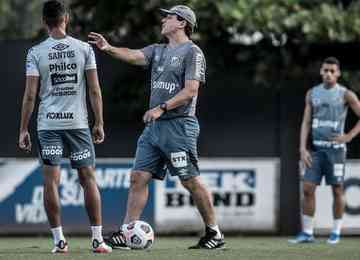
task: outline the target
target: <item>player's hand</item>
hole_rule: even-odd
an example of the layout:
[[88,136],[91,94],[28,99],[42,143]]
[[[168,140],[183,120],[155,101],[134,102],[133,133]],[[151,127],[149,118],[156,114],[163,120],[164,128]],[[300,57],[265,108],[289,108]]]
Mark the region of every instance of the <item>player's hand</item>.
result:
[[159,106],[158,106],[154,108],[149,110],[144,114],[143,119],[144,123],[148,123],[154,121],[160,117],[164,112]]
[[333,135],[335,136],[331,139],[338,144],[344,144],[350,142],[352,139],[350,135],[346,134],[340,134],[336,135]]
[[20,149],[25,151],[29,153],[31,151],[31,147],[32,147],[30,135],[28,131],[21,131],[19,135],[19,142],[18,144]]
[[304,149],[300,151],[301,158],[301,162],[302,161],[306,168],[310,168],[312,164],[312,159],[311,155],[309,151],[305,149]]
[[105,138],[104,130],[102,125],[94,125],[93,130],[92,128],[93,141],[95,144],[99,144],[103,142]]
[[93,32],[89,32],[91,33],[87,36],[91,39],[88,42],[92,44],[95,44],[100,50],[105,51],[111,48],[111,46],[104,37],[100,34]]

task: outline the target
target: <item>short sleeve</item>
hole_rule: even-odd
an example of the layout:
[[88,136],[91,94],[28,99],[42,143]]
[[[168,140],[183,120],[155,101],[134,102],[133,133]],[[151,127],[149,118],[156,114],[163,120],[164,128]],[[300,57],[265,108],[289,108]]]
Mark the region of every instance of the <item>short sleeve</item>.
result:
[[88,47],[89,49],[87,54],[85,66],[85,70],[89,70],[98,68],[97,67],[96,64],[96,60],[93,48],[89,45]]
[[205,78],[206,64],[205,58],[202,52],[198,47],[195,46],[190,49],[185,59],[185,80],[197,80],[203,83],[205,82]]
[[157,44],[154,44],[147,46],[141,49],[141,50],[143,53],[145,57],[146,62],[146,66],[149,66],[147,65],[151,64],[155,48],[156,48]]
[[36,57],[35,52],[33,48],[30,48],[27,54],[26,61],[26,76],[40,76],[38,65],[38,61]]

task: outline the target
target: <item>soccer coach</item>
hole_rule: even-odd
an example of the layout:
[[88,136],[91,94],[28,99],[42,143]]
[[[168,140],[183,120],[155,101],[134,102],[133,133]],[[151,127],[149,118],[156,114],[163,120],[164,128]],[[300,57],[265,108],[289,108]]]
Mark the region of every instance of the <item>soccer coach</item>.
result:
[[178,5],[169,10],[160,9],[163,16],[161,34],[168,40],[168,44],[152,44],[142,49],[136,50],[125,48],[117,48],[110,45],[101,34],[93,32],[89,34],[90,42],[94,44],[101,50],[116,58],[135,65],[148,66],[151,71],[151,86],[150,109],[142,116],[146,126],[138,141],[134,164],[131,174],[131,182],[129,191],[126,216],[121,230],[113,234],[108,241],[114,248],[124,247],[122,231],[129,222],[139,219],[148,198],[148,184],[151,178],[164,179],[167,169],[172,176],[178,176],[182,184],[191,194],[205,224],[205,234],[196,245],[189,248],[214,249],[224,247],[225,243],[223,236],[217,224],[210,194],[207,189],[200,181],[198,164],[197,143],[200,128],[195,113],[199,87],[205,83],[205,73],[206,67],[204,55],[200,48],[190,40],[191,35],[196,24],[196,15],[188,6]]

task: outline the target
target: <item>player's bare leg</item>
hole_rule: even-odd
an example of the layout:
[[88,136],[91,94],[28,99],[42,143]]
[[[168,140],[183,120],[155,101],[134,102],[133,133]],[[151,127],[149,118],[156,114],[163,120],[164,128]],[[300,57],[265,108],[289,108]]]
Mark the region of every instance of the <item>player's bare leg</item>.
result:
[[44,165],[43,169],[44,183],[44,204],[48,219],[51,228],[55,228],[61,226],[60,211],[60,203],[58,190],[58,186],[60,182],[60,166],[52,166]]
[[201,182],[199,177],[194,177],[187,180],[182,180],[182,184],[190,193],[202,217],[205,224],[209,226],[209,225],[212,226],[216,225],[216,220],[215,213],[210,194],[206,188]]
[[101,203],[100,194],[96,182],[94,174],[94,169],[90,166],[86,166],[88,167],[83,167],[78,170],[79,181],[84,191],[84,197],[85,205],[91,225],[93,226],[97,226],[101,225],[102,221],[101,216]]
[[344,211],[345,206],[344,197],[343,185],[339,184],[340,185],[334,185],[332,186],[333,198],[333,213],[334,221],[332,230],[329,239],[326,241],[331,244],[335,244],[339,242],[340,240],[340,236],[342,223],[342,219]]
[[332,186],[333,198],[334,198],[333,205],[333,213],[334,219],[341,219],[343,216],[345,206],[344,197],[343,186],[341,185],[334,185]]
[[94,172],[94,168],[91,166],[86,166],[78,169],[79,182],[82,187],[84,191],[84,197],[85,205],[91,226],[92,236],[92,249],[94,253],[110,253],[112,250],[112,248],[106,245],[102,236],[102,226],[101,203],[101,199],[99,191],[97,186],[95,177]]
[[197,245],[189,247],[191,249],[211,249],[224,248],[225,244],[223,236],[216,222],[215,211],[212,202],[211,196],[204,184],[200,181],[200,177],[196,176],[186,180],[181,180],[182,184],[190,193],[199,211],[206,226],[206,230],[205,235],[200,240]]
[[123,233],[123,228],[126,228],[126,225],[132,221],[139,219],[148,199],[148,184],[152,177],[149,172],[139,171],[131,171],[130,180],[130,186],[128,194],[127,208],[126,215],[123,222],[124,223],[118,232],[114,232],[110,237],[106,239],[106,243],[112,246],[112,248],[119,249],[131,249],[127,247],[125,237]]
[[130,178],[130,186],[128,194],[127,209],[126,215],[124,220],[124,224],[127,224],[132,221],[139,219],[142,212],[146,204],[148,197],[148,184],[152,177],[149,172],[139,171],[132,171]]
[[314,218],[315,210],[315,198],[316,184],[308,181],[304,181],[303,186],[303,191],[304,199],[303,197],[302,224],[302,232],[301,232],[297,235],[295,239],[289,240],[290,243],[305,243],[314,242],[313,229]]
[[310,182],[306,182],[306,180],[303,184],[303,192],[304,196],[303,205],[303,214],[310,217],[313,217],[315,213],[315,198],[316,184]]
[[44,201],[44,205],[47,216],[51,229],[54,241],[55,246],[51,253],[67,253],[68,249],[67,243],[62,230],[60,214],[60,204],[58,188],[60,181],[60,166],[55,166],[43,165],[44,187],[44,196],[43,194]]

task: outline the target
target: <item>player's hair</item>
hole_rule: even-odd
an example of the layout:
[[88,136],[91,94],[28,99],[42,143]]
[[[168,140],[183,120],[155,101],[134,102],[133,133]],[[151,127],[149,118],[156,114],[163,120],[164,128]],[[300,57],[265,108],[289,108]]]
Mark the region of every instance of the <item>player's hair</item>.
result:
[[46,2],[45,2],[43,6],[43,10],[42,15],[43,13],[43,19],[47,26],[51,28],[56,27],[63,21],[64,17],[67,13],[67,10],[65,5],[62,1],[58,0],[50,0]]
[[328,64],[337,65],[337,66],[340,70],[340,63],[338,59],[334,57],[326,57],[328,58],[324,59],[323,64]]
[[177,20],[180,21],[185,21],[186,23],[186,25],[184,29],[185,33],[189,39],[190,37],[191,39],[191,36],[194,30],[192,25],[183,18],[177,15]]

